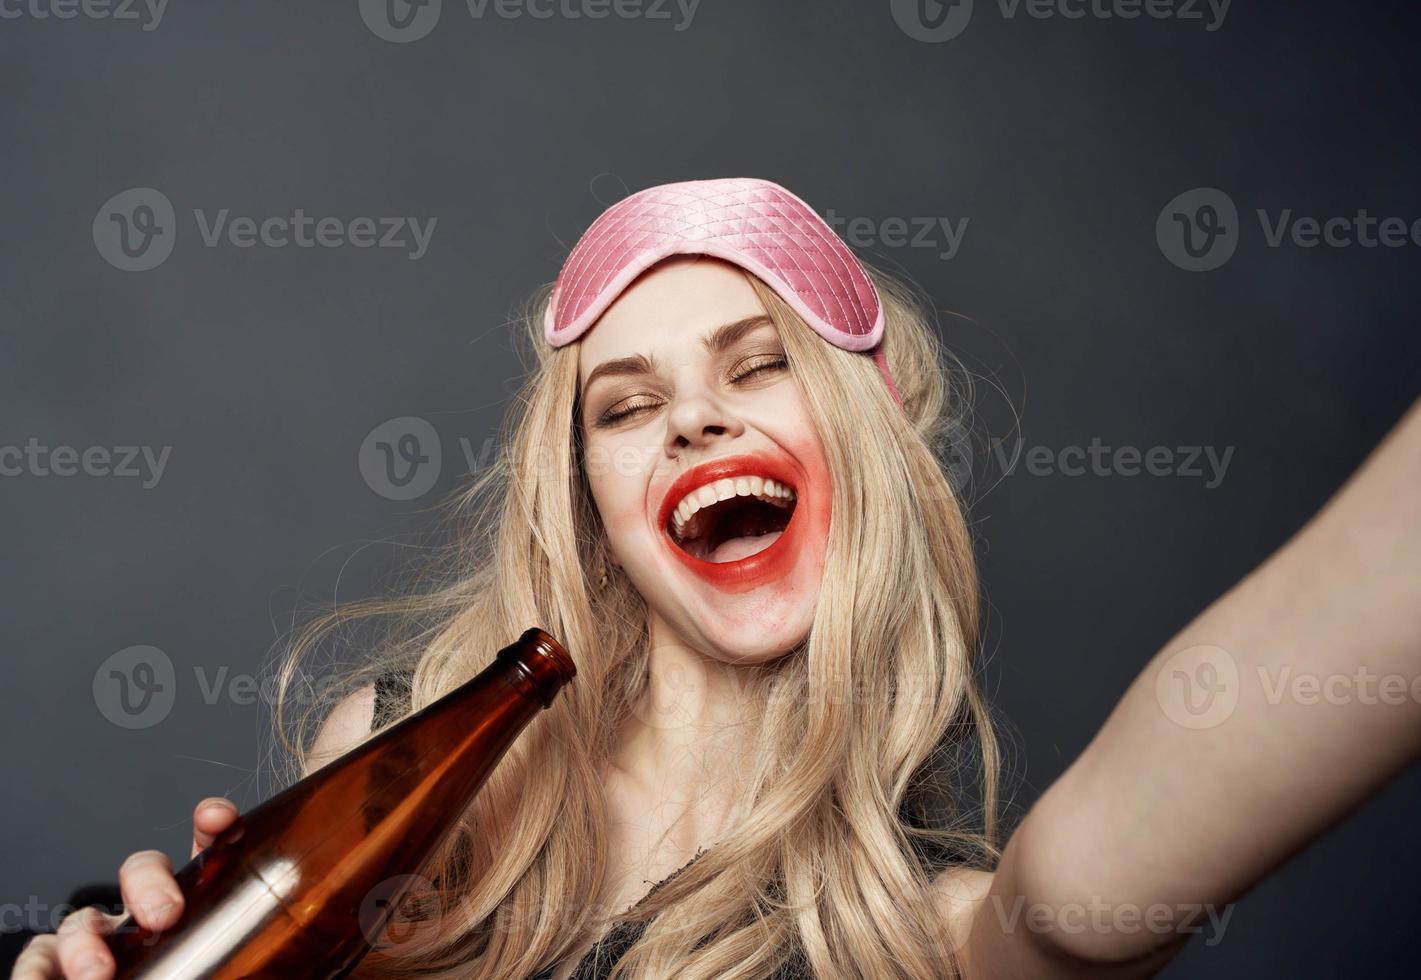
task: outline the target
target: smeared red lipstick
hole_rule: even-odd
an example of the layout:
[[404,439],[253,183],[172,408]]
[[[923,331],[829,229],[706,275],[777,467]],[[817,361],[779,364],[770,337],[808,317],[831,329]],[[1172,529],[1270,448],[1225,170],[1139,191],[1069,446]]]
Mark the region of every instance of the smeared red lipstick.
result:
[[[658,513],[659,531],[667,546],[681,563],[698,576],[726,592],[745,592],[785,576],[792,570],[798,554],[808,480],[800,467],[789,457],[767,452],[758,452],[727,457],[703,463],[682,473],[667,490]],[[691,555],[673,540],[668,530],[668,525],[676,506],[688,492],[717,480],[751,475],[771,478],[787,485],[796,492],[796,505],[784,530],[776,540],[760,552],[730,562],[709,562]]]

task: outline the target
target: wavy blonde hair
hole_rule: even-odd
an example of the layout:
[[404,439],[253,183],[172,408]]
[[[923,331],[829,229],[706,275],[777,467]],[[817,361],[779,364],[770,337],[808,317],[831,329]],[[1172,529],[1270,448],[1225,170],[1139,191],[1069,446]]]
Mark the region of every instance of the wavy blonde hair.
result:
[[[746,273],[781,335],[792,373],[820,433],[833,481],[832,515],[823,580],[812,627],[802,643],[766,669],[756,757],[744,773],[745,816],[727,835],[620,920],[649,923],[611,976],[705,980],[767,977],[788,963],[821,978],[953,976],[958,971],[940,906],[933,900],[922,848],[948,848],[960,862],[986,866],[996,858],[997,746],[975,674],[979,595],[970,537],[960,502],[939,457],[953,414],[945,357],[923,306],[901,282],[871,269],[886,308],[886,354],[904,404],[895,403],[871,359],[827,344],[766,285]],[[498,461],[448,503],[454,543],[407,594],[341,606],[313,619],[294,638],[282,667],[277,731],[301,660],[340,625],[390,619],[377,655],[349,673],[348,691],[390,671],[410,670],[412,710],[438,699],[485,667],[496,650],[531,625],[544,626],[574,652],[580,676],[517,740],[424,874],[438,885],[419,906],[432,927],[367,957],[356,976],[528,977],[568,955],[605,912],[602,884],[609,844],[603,771],[647,681],[646,602],[615,566],[582,469],[577,344],[552,350],[541,337],[549,287],[532,297],[522,318],[535,363],[506,420]],[[309,772],[308,738],[325,705],[314,704],[296,721],[293,774]]]

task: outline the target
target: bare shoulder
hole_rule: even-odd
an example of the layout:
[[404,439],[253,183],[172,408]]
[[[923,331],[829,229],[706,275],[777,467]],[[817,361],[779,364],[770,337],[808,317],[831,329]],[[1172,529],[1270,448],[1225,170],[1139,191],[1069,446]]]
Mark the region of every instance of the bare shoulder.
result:
[[307,759],[308,772],[317,769],[348,751],[369,735],[374,716],[375,700],[375,689],[373,684],[355,690],[338,702],[323,722],[310,748]]
[[950,868],[939,874],[933,881],[931,886],[937,906],[947,922],[954,946],[961,953],[964,949],[977,913],[985,904],[995,877],[993,872],[967,868]]
[[946,869],[933,880],[932,887],[941,903],[946,903],[948,908],[957,911],[970,907],[973,909],[985,900],[996,875],[993,872],[963,867]]

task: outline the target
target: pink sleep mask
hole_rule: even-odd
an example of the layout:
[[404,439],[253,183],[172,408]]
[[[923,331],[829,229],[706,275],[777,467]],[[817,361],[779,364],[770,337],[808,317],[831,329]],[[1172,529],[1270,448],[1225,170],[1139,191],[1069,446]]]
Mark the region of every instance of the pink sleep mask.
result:
[[544,323],[544,336],[554,348],[571,343],[588,330],[625,289],[651,266],[672,255],[704,254],[730,262],[760,278],[820,335],[843,350],[871,353],[895,399],[902,403],[881,349],[885,312],[874,284],[851,250],[811,207],[788,190],[770,181],[752,178],[725,178],[658,185],[638,192],[610,207],[590,226],[570,254],[559,275]]

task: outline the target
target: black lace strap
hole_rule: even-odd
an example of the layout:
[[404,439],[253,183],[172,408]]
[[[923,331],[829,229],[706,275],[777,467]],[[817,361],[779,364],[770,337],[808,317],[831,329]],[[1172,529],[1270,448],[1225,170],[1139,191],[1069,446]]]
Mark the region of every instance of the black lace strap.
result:
[[[611,927],[584,955],[571,975],[569,980],[605,980],[613,968],[625,955],[645,931],[647,924],[618,919]],[[792,954],[774,975],[774,980],[812,980],[812,974],[797,942]],[[696,862],[707,849],[702,847],[691,860],[656,884],[627,911],[633,911],[649,900],[653,894]],[[531,980],[549,980],[553,975],[554,967],[547,967]]]

